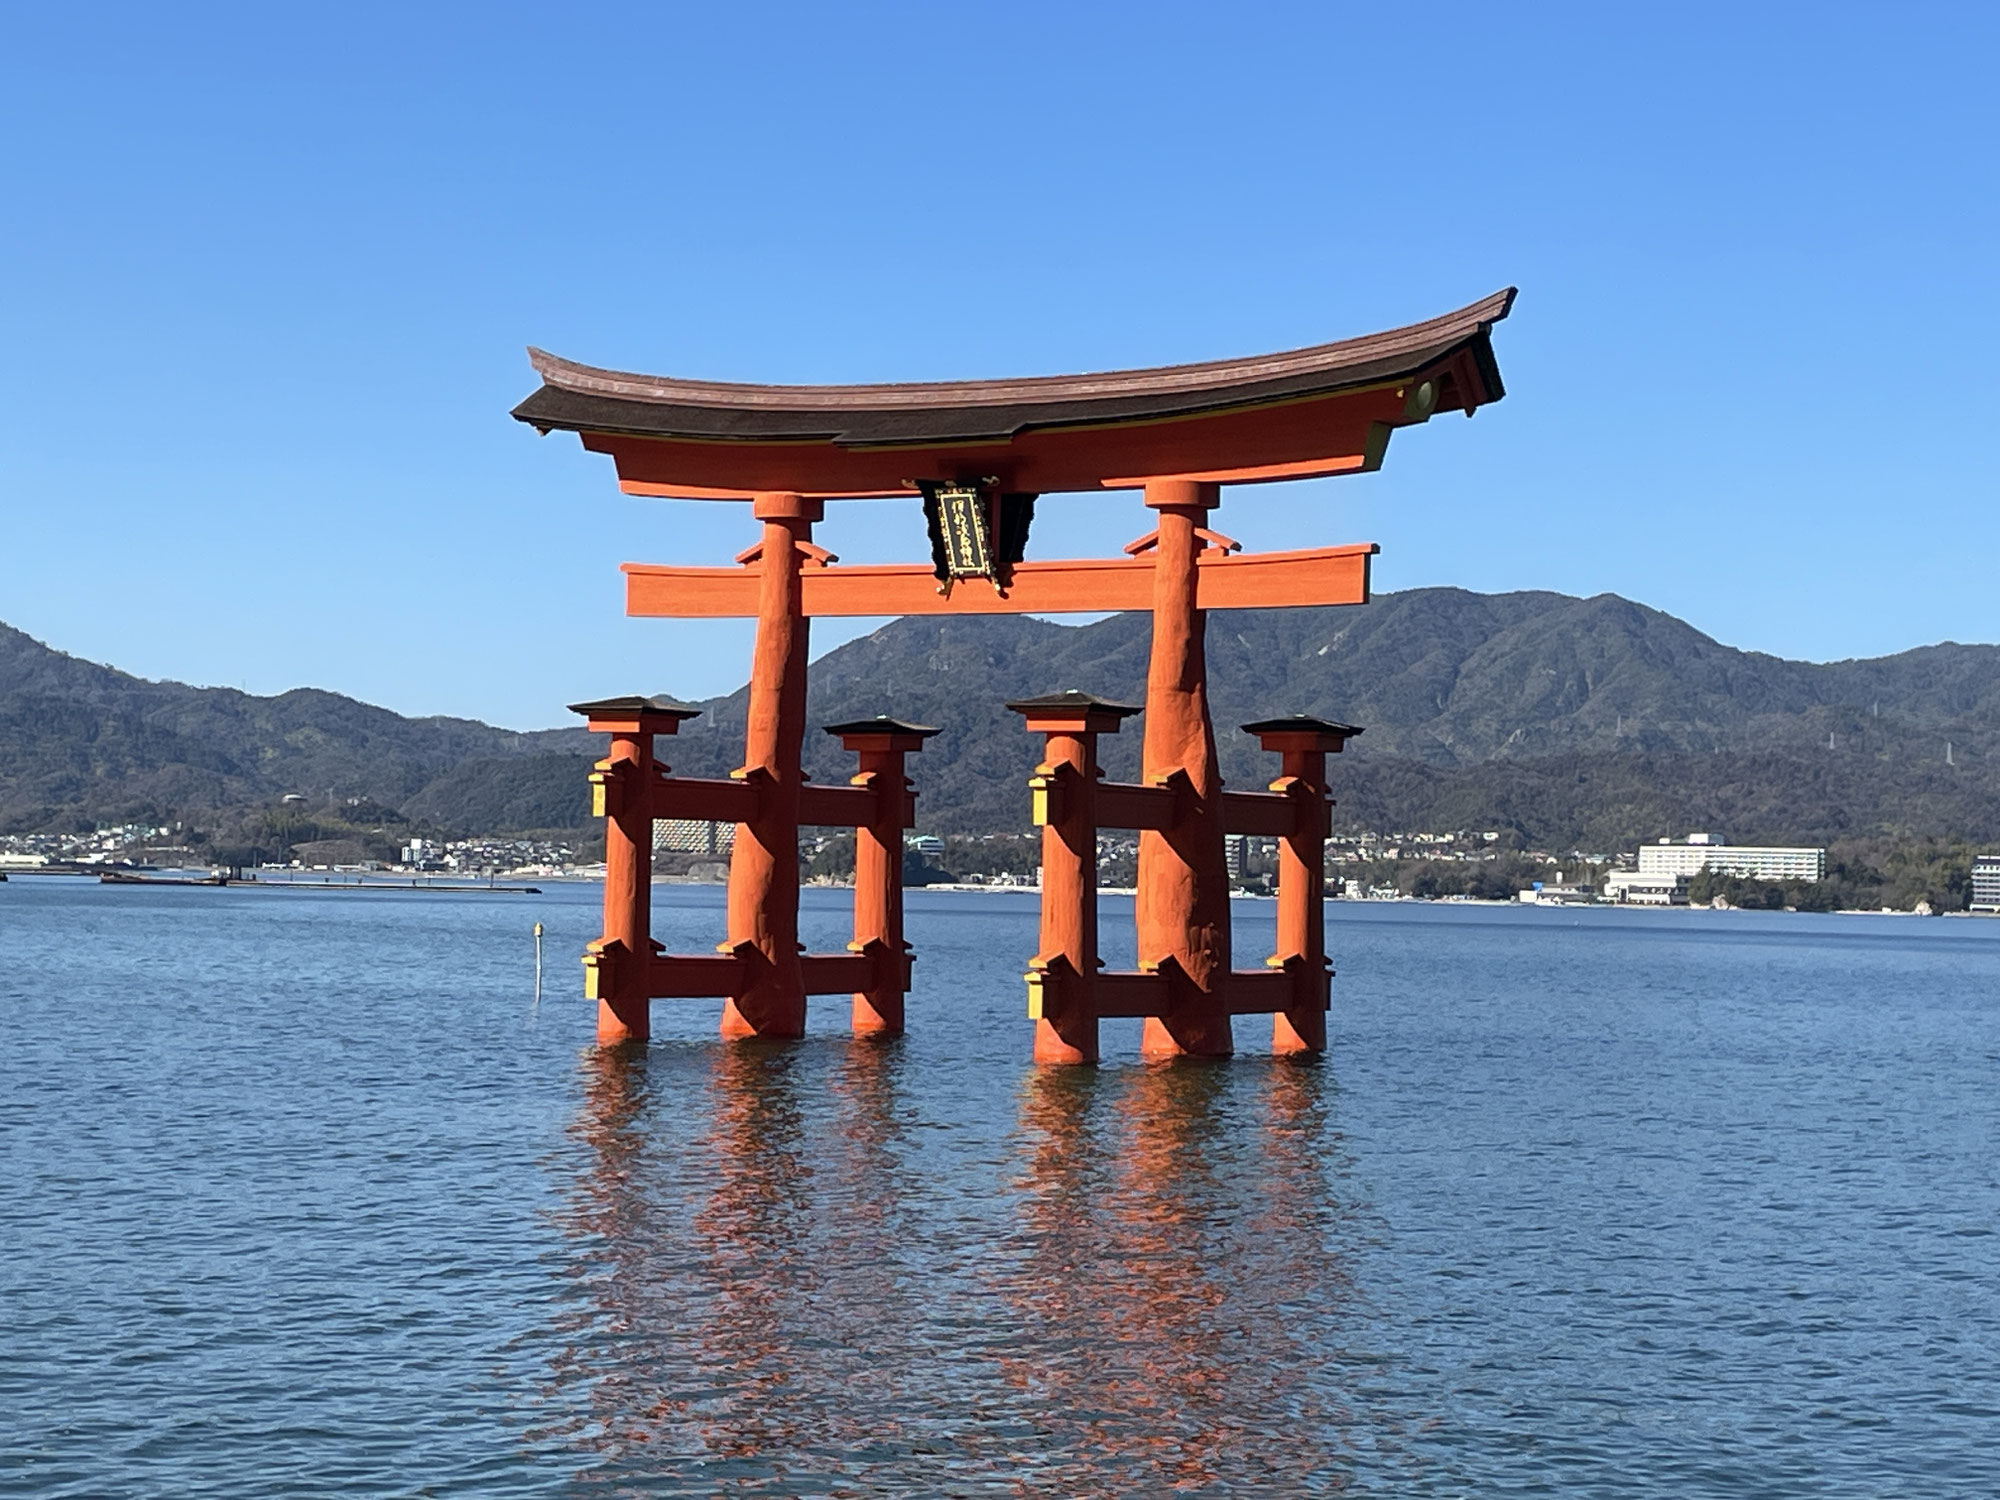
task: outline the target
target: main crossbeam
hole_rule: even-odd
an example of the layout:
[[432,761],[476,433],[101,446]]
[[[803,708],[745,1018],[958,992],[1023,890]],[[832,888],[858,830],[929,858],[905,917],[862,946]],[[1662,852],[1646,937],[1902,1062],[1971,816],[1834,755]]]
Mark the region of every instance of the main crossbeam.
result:
[[[808,564],[798,570],[805,617],[1024,614],[1149,610],[1154,605],[1155,565],[1151,555],[1128,557],[1023,562],[1015,566],[1004,592],[983,579],[964,580],[942,595],[931,566],[922,564],[872,565]],[[1362,604],[1369,600],[1370,565],[1378,544],[1364,543],[1293,551],[1233,555],[1213,548],[1198,557],[1196,607],[1204,610]],[[756,617],[764,563],[761,559],[737,567],[694,567],[625,563],[628,616],[678,618]]]

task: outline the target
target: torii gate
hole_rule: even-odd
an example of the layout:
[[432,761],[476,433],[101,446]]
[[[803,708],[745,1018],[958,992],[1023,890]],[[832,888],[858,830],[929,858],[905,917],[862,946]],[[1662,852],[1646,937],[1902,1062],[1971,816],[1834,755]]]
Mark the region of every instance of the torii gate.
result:
[[[799,1037],[808,994],[853,993],[856,1031],[900,1033],[909,959],[901,934],[900,843],[911,813],[901,759],[933,731],[884,719],[831,727],[863,760],[852,787],[806,787],[801,770],[810,617],[1152,611],[1142,786],[1097,786],[1093,741],[1135,708],[1064,695],[1015,705],[1050,742],[1036,797],[1045,861],[1043,943],[1028,976],[1041,1060],[1094,1061],[1099,1015],[1144,1015],[1146,1053],[1224,1055],[1232,1050],[1231,1014],[1273,1012],[1278,1050],[1323,1049],[1327,988],[1318,857],[1327,819],[1323,758],[1357,731],[1350,726],[1284,719],[1247,726],[1286,761],[1272,794],[1223,793],[1207,700],[1204,643],[1207,610],[1366,603],[1373,543],[1251,555],[1206,525],[1223,486],[1374,471],[1396,429],[1499,400],[1504,393],[1489,336],[1515,297],[1511,288],[1446,316],[1389,332],[1282,353],[1207,363],[1076,376],[920,384],[813,386],[727,384],[612,372],[529,351],[543,384],[512,413],[544,433],[563,429],[614,460],[622,490],[638,496],[749,502],[763,536],[725,568],[624,564],[631,616],[756,618],[745,763],[727,782],[674,779],[652,761],[653,735],[672,732],[691,709],[637,697],[577,706],[614,744],[595,776],[607,825],[606,929],[585,958],[603,1044],[646,1039],[651,998],[720,995],[725,1036]],[[651,819],[700,816],[739,824],[730,867],[727,939],[717,957],[660,955],[648,932]],[[1023,551],[1038,494],[1139,489],[1158,524],[1118,557],[1029,562]],[[847,954],[801,955],[797,941],[797,837],[801,822],[858,828],[856,939]],[[1264,972],[1231,969],[1225,831],[1281,833],[1280,950]],[[930,563],[847,567],[811,540],[829,499],[921,496],[932,546]],[[1101,826],[1141,828],[1137,907],[1140,972],[1125,977],[1095,973],[1095,859],[1078,842]]]

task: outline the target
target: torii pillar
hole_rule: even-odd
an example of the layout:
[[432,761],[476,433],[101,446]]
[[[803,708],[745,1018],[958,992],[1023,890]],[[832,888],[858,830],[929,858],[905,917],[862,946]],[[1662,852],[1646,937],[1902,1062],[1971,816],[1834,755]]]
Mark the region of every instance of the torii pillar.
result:
[[758,788],[755,816],[739,825],[732,851],[728,889],[728,941],[722,946],[750,963],[749,988],[726,1002],[720,1029],[728,1037],[798,1038],[806,1031],[806,995],[798,939],[798,842],[809,632],[802,596],[801,565],[811,550],[811,527],[823,514],[823,501],[780,491],[755,495],[752,514],[763,523],[763,539],[754,553],[758,567],[757,632],[749,690],[745,763],[733,776]]
[[1205,613],[1197,603],[1197,559],[1207,544],[1205,522],[1220,496],[1217,483],[1167,479],[1147,483],[1144,501],[1160,518],[1154,554],[1153,626],[1144,730],[1142,781],[1154,785],[1176,784],[1183,800],[1182,815],[1170,829],[1140,833],[1136,905],[1139,966],[1152,970],[1171,957],[1178,964],[1171,1014],[1145,1019],[1140,1050],[1150,1057],[1231,1055],[1234,1045],[1226,991],[1231,965],[1229,890],[1220,802],[1221,778],[1206,689]]

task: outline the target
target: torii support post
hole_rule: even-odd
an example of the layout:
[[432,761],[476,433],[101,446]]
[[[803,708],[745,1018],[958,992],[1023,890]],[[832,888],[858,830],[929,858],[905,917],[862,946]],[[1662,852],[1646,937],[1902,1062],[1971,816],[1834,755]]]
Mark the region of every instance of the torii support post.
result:
[[918,751],[939,730],[884,717],[826,726],[826,732],[840,737],[844,748],[859,754],[859,770],[849,784],[873,794],[875,810],[872,820],[857,825],[855,854],[854,937],[849,949],[874,959],[872,984],[853,995],[852,1030],[855,1036],[897,1037],[903,1035],[905,998],[910,984],[910,947],[903,935],[903,831],[914,823],[914,788],[905,776],[904,756]]
[[650,1036],[650,965],[658,946],[650,937],[650,915],[653,788],[668,769],[655,760],[654,735],[676,733],[681,722],[699,713],[669,699],[632,696],[570,705],[571,711],[586,715],[589,730],[611,735],[610,755],[596,764],[591,775],[595,815],[606,818],[606,872],[602,934],[586,949],[587,986],[599,1001],[597,1040],[603,1046],[646,1042]]
[[1244,731],[1258,736],[1262,748],[1281,756],[1281,776],[1269,788],[1294,802],[1294,820],[1280,838],[1276,953],[1267,963],[1292,975],[1292,995],[1286,1007],[1273,1014],[1273,1051],[1278,1054],[1320,1054],[1326,1049],[1326,1016],[1329,1006],[1329,978],[1324,929],[1324,848],[1328,827],[1327,753],[1341,753],[1348,739],[1362,731],[1358,728],[1300,715],[1242,725]]
[[728,949],[749,963],[748,986],[725,1005],[720,1028],[725,1037],[797,1038],[805,1035],[806,991],[798,941],[798,839],[809,627],[803,608],[800,573],[814,524],[823,515],[823,501],[791,493],[759,493],[752,513],[763,522],[757,631],[749,691],[745,763],[733,776],[759,787],[755,817],[739,825],[732,851],[728,890]]
[[1008,708],[1024,716],[1028,731],[1046,736],[1044,758],[1032,781],[1036,822],[1043,826],[1039,948],[1028,972],[1029,1014],[1036,1022],[1034,1060],[1045,1063],[1096,1063],[1099,1059],[1099,1018],[1094,996],[1098,959],[1096,787],[1102,775],[1096,758],[1097,735],[1117,732],[1123,719],[1141,710],[1074,691],[1008,703]]
[[1181,782],[1180,814],[1168,828],[1142,831],[1139,845],[1136,908],[1140,967],[1151,971],[1174,959],[1173,997],[1165,1014],[1145,1019],[1141,1048],[1146,1057],[1227,1056],[1234,1050],[1226,983],[1231,969],[1229,890],[1220,802],[1221,776],[1206,694],[1205,615],[1197,603],[1198,558],[1205,547],[1206,518],[1220,497],[1217,483],[1169,479],[1148,482],[1144,499],[1159,515],[1154,571],[1153,617],[1143,756],[1143,781],[1150,786]]

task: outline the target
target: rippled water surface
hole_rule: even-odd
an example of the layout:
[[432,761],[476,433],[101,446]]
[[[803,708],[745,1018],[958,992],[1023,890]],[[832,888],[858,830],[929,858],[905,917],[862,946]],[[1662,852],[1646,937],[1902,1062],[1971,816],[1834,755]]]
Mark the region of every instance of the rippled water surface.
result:
[[[804,1044],[723,1046],[713,1003],[658,1003],[655,1044],[634,1059],[597,1055],[573,957],[596,927],[593,886],[522,898],[124,889],[17,877],[0,894],[0,1492],[42,1495],[1213,1495],[1994,1496],[2000,1472],[2000,921],[1336,906],[1334,1052],[1320,1067],[1268,1060],[1269,1022],[1243,1020],[1232,1064],[1142,1066],[1134,1023],[1110,1023],[1104,1068],[1037,1072],[1018,974],[1036,935],[1029,898],[913,893],[919,981],[902,1044],[848,1042],[843,1002],[819,1001]],[[721,934],[719,890],[662,888],[655,931],[677,948],[707,948]],[[840,893],[810,893],[809,942],[837,948],[846,935]],[[1239,954],[1269,951],[1271,907],[1238,903]],[[549,991],[534,1010],[531,926],[548,924]],[[1129,903],[1107,902],[1107,935],[1129,930]]]

